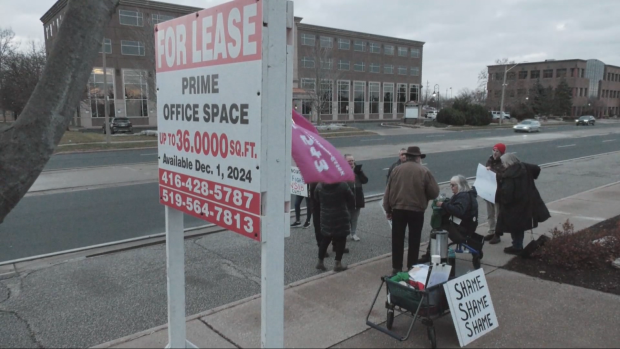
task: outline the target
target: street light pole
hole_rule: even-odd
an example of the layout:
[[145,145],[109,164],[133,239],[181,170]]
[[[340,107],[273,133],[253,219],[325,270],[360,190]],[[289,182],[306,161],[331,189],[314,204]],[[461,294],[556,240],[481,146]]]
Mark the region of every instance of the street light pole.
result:
[[505,90],[506,84],[507,72],[517,66],[519,63],[515,64],[511,68],[507,69],[507,65],[504,66],[505,70],[503,78],[502,90],[500,106],[500,110],[499,125],[502,125],[504,108],[504,102]]

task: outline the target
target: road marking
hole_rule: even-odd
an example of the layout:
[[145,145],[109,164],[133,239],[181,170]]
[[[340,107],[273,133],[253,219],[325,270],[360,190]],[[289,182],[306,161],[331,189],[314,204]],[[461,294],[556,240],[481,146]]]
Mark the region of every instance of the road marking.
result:
[[483,132],[479,132],[476,134],[483,134],[492,133],[490,131],[487,131]]
[[616,140],[614,140],[603,140],[603,142],[612,142]]
[[367,142],[376,141],[380,141],[384,140],[383,138],[381,139],[375,139],[361,140],[361,142]]
[[384,168],[383,171],[385,171],[389,170],[389,168]]
[[571,215],[571,213],[564,212],[560,211],[553,210],[549,210],[550,213],[558,214],[563,215]]
[[147,154],[140,154],[140,156],[147,156],[158,155],[158,153],[151,153]]
[[572,145],[567,145],[559,146],[556,148],[560,148],[571,147],[576,146],[576,144],[570,144]]
[[580,219],[595,221],[602,222],[600,221],[605,221],[606,219],[598,217],[591,217],[581,216],[578,215],[573,217],[573,218]]
[[446,135],[428,135],[427,138],[434,137],[443,137]]

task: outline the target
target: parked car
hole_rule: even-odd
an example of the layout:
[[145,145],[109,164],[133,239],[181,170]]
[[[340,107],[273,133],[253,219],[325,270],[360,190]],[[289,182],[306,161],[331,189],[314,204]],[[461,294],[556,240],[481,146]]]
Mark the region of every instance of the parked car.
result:
[[540,132],[541,128],[541,124],[539,121],[531,119],[525,119],[518,124],[513,127],[514,131],[517,132]]
[[437,113],[438,115],[437,111],[433,111],[435,110],[427,112],[426,117],[427,118],[433,119],[433,120],[437,118]]
[[583,125],[587,126],[590,125],[594,126],[595,124],[595,119],[593,116],[589,115],[584,115],[586,116],[582,116],[575,120],[575,122],[576,126]]
[[[131,121],[126,117],[115,117],[117,118],[113,118],[110,122],[110,130],[111,134],[114,134],[118,132],[124,132],[133,133],[133,127]],[[102,126],[103,131],[104,135],[106,133],[106,129],[105,122]]]
[[495,111],[491,111],[492,116],[494,120],[500,119],[500,115],[503,115],[504,120],[505,119],[509,119],[511,118],[509,114],[505,112]]

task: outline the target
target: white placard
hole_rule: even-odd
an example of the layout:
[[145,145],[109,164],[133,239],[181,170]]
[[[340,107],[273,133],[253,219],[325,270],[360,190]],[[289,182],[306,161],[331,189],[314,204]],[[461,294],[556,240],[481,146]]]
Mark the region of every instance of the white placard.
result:
[[498,321],[494,309],[485,275],[483,269],[478,269],[474,271],[452,280],[444,284],[445,293],[450,307],[452,319],[455,326],[461,348],[465,346],[498,327]]
[[476,188],[478,196],[492,203],[495,203],[495,197],[497,189],[496,174],[492,171],[488,170],[483,164],[479,164],[477,168],[476,181],[475,179],[474,185]]
[[417,119],[419,114],[419,111],[418,106],[406,106],[405,111],[405,118],[410,118]]
[[262,53],[263,5],[253,0],[237,0],[158,24],[155,35],[157,92],[158,140],[160,203],[260,241],[261,189],[261,136],[263,65]]
[[306,197],[308,197],[308,187],[304,180],[298,167],[293,166],[291,169],[291,194]]

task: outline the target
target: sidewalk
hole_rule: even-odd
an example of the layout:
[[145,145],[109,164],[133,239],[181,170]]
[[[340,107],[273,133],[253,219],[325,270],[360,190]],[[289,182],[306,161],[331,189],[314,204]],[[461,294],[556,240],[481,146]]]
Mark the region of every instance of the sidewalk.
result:
[[[620,311],[620,297],[569,285],[554,283],[501,269],[513,257],[503,253],[503,248],[511,243],[506,235],[500,244],[485,246],[483,264],[499,324],[499,328],[474,342],[471,347],[616,347],[620,341],[620,333],[617,328]],[[417,322],[408,341],[401,343],[366,326],[365,319],[372,300],[380,283],[380,276],[387,274],[391,268],[391,258],[389,254],[351,265],[348,271],[336,275],[331,271],[288,285],[285,291],[285,347],[429,347],[425,329]],[[238,347],[247,348],[260,346],[261,316],[259,295],[191,316],[187,319],[187,339],[201,348]],[[540,234],[570,218],[576,229],[581,229],[620,214],[616,199],[620,196],[620,181],[549,203],[552,217],[535,231]],[[162,326],[96,346],[102,348],[164,347],[167,343],[167,327]],[[435,322],[438,347],[458,347],[458,340],[449,315]],[[371,321],[382,322],[386,319],[382,293],[371,315]],[[473,267],[468,255],[458,254],[457,274],[463,274]],[[396,331],[405,330],[403,318],[397,318],[394,325]],[[485,223],[478,228],[478,233],[485,234],[487,228]]]

